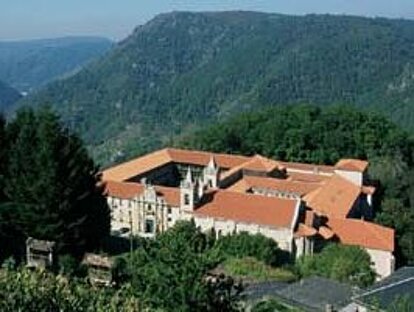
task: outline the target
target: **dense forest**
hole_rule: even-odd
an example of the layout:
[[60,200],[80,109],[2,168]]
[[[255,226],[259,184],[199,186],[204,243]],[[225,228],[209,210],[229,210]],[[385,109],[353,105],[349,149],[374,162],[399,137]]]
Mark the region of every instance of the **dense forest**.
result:
[[180,146],[210,151],[252,155],[257,153],[280,160],[308,162],[324,164],[333,164],[341,158],[353,158],[368,159],[370,163],[369,174],[374,185],[378,188],[376,195],[377,203],[377,221],[385,225],[396,229],[397,249],[396,255],[400,265],[414,262],[414,142],[405,131],[401,130],[394,124],[378,114],[360,112],[353,107],[337,106],[322,109],[314,106],[298,105],[267,109],[253,113],[245,113],[226,121],[201,130],[190,136],[182,139]]
[[85,64],[108,51],[112,47],[112,42],[105,38],[93,37],[65,37],[63,38],[34,40],[22,41],[0,41],[0,79],[6,82],[21,92],[28,92],[38,88],[57,78],[61,78],[65,75],[71,74],[73,71],[78,70]]
[[1,81],[0,82],[0,112],[7,110],[9,106],[13,105],[13,104],[21,98],[21,96],[19,92],[8,85]]
[[51,103],[61,114],[69,126],[78,131],[93,148],[96,158],[104,163],[113,160],[113,156],[131,155],[144,152],[167,142],[177,134],[213,120],[226,118],[236,112],[289,103],[314,103],[320,105],[350,102],[360,107],[384,112],[396,122],[413,131],[413,94],[414,21],[322,15],[293,16],[247,12],[195,13],[176,12],[157,16],[145,25],[137,27],[130,37],[121,42],[103,58],[68,79],[56,82],[37,94],[24,100],[18,105]]

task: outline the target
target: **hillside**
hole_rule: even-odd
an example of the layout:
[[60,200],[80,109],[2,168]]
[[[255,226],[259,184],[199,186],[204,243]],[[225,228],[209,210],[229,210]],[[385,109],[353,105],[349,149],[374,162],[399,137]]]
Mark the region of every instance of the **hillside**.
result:
[[7,108],[14,104],[17,100],[18,101],[21,97],[20,93],[6,84],[4,82],[0,81],[0,113],[7,110]]
[[51,102],[72,128],[76,128],[93,148],[99,159],[105,161],[130,153],[142,152],[169,140],[177,134],[211,121],[225,118],[236,112],[253,109],[264,106],[306,102],[322,105],[342,102],[384,112],[399,124],[414,131],[414,22],[410,21],[326,15],[291,16],[248,12],[224,12],[220,13],[173,13],[160,15],[146,24],[135,29],[132,35],[122,42],[106,56],[68,79],[54,83],[44,90],[20,103],[34,105]]
[[0,79],[8,83],[18,90],[27,92],[37,88],[55,79],[79,69],[83,65],[92,59],[103,54],[110,49],[113,43],[104,38],[86,37],[65,37],[67,38],[47,39],[24,41],[11,41],[13,42],[0,41]]

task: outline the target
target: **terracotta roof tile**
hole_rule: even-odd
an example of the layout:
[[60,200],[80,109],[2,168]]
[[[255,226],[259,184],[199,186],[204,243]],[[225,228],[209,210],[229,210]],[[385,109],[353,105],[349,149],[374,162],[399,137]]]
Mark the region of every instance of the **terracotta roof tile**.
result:
[[171,162],[171,158],[166,148],[161,150],[157,151],[129,161],[123,163],[110,168],[103,171],[103,181],[108,180],[121,182],[133,177],[144,173]]
[[296,237],[307,237],[316,235],[318,233],[317,230],[302,223],[299,223],[297,228],[293,235]]
[[103,171],[103,180],[124,181],[152,170],[156,168],[172,162],[196,165],[202,166],[206,166],[212,157],[220,168],[231,168],[239,165],[250,159],[244,156],[221,154],[205,152],[166,148],[123,163],[107,169]]
[[105,191],[106,195],[113,197],[124,199],[130,199],[135,197],[142,193],[144,189],[143,185],[136,183],[119,182],[115,181],[108,181],[106,182]]
[[327,225],[329,226],[339,239],[341,243],[351,245],[356,245],[367,248],[394,252],[394,229],[361,220],[355,219],[329,219]]
[[250,188],[256,187],[257,188],[264,188],[282,191],[283,192],[287,192],[299,194],[301,196],[306,194],[320,187],[320,185],[315,183],[311,183],[297,182],[289,180],[265,177],[257,177],[245,176],[243,180],[245,180],[246,184],[250,186]]
[[348,214],[361,192],[361,188],[337,175],[334,175],[321,187],[304,196],[304,199],[307,204],[307,206],[322,214],[345,218]]
[[332,230],[325,226],[320,226],[318,230],[318,232],[324,239],[328,240],[332,238],[335,234]]
[[318,173],[333,174],[335,168],[332,166],[323,165],[309,164],[304,163],[288,162],[279,162],[287,169],[288,173],[291,170],[295,170],[306,171],[310,173],[314,173],[316,174]]
[[362,186],[361,189],[362,193],[370,195],[373,195],[375,193],[376,189],[374,186]]
[[325,175],[311,174],[301,173],[293,172],[289,172],[288,175],[287,179],[293,181],[299,182],[314,183],[322,183],[331,177]]
[[[110,181],[106,181],[106,195],[109,196],[124,199],[131,199],[141,195],[144,191],[144,185],[137,183],[124,182]],[[175,188],[160,186],[154,186],[157,196],[163,197],[166,202],[170,205],[176,207],[180,206],[180,192],[179,188]]]
[[364,172],[368,166],[369,163],[367,161],[356,159],[340,159],[335,166],[335,168],[344,170],[353,171]]
[[227,169],[242,164],[250,158],[244,156],[227,154],[214,153],[199,151],[188,150],[168,148],[167,151],[173,161],[179,163],[186,163],[195,165],[206,166],[212,157],[213,157],[218,167]]
[[296,200],[284,199],[273,197],[266,197],[259,195],[245,194],[227,191],[217,191],[214,195],[212,201],[195,210],[195,214],[201,216],[250,223],[268,226],[278,228],[282,227],[287,228],[291,228],[293,222],[295,217],[298,203]]

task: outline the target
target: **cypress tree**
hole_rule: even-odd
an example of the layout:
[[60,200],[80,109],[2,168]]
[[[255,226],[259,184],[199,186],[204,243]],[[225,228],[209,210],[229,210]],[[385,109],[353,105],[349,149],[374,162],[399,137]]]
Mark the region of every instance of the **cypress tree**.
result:
[[98,248],[100,240],[109,234],[110,221],[109,212],[100,182],[99,172],[97,167],[89,156],[81,140],[61,125],[58,117],[47,108],[42,108],[36,112],[30,109],[25,109],[17,112],[15,119],[7,125],[7,132],[10,143],[10,148],[5,179],[5,186],[4,190],[8,201],[8,208],[13,210],[13,223],[17,231],[23,239],[30,236],[40,239],[51,240],[57,243],[59,253],[69,253],[79,257],[86,249]]

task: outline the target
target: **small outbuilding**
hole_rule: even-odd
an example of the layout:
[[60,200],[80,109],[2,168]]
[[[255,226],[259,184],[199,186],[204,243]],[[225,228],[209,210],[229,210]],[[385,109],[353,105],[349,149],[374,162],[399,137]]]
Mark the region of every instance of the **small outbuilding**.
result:
[[27,266],[34,268],[49,268],[53,266],[54,262],[55,242],[43,240],[39,240],[34,238],[29,237],[26,241],[26,256]]
[[88,270],[88,276],[89,280],[92,284],[106,286],[110,286],[113,282],[113,273],[112,275],[114,262],[110,257],[91,253],[88,253],[84,255],[83,264],[87,266]]

